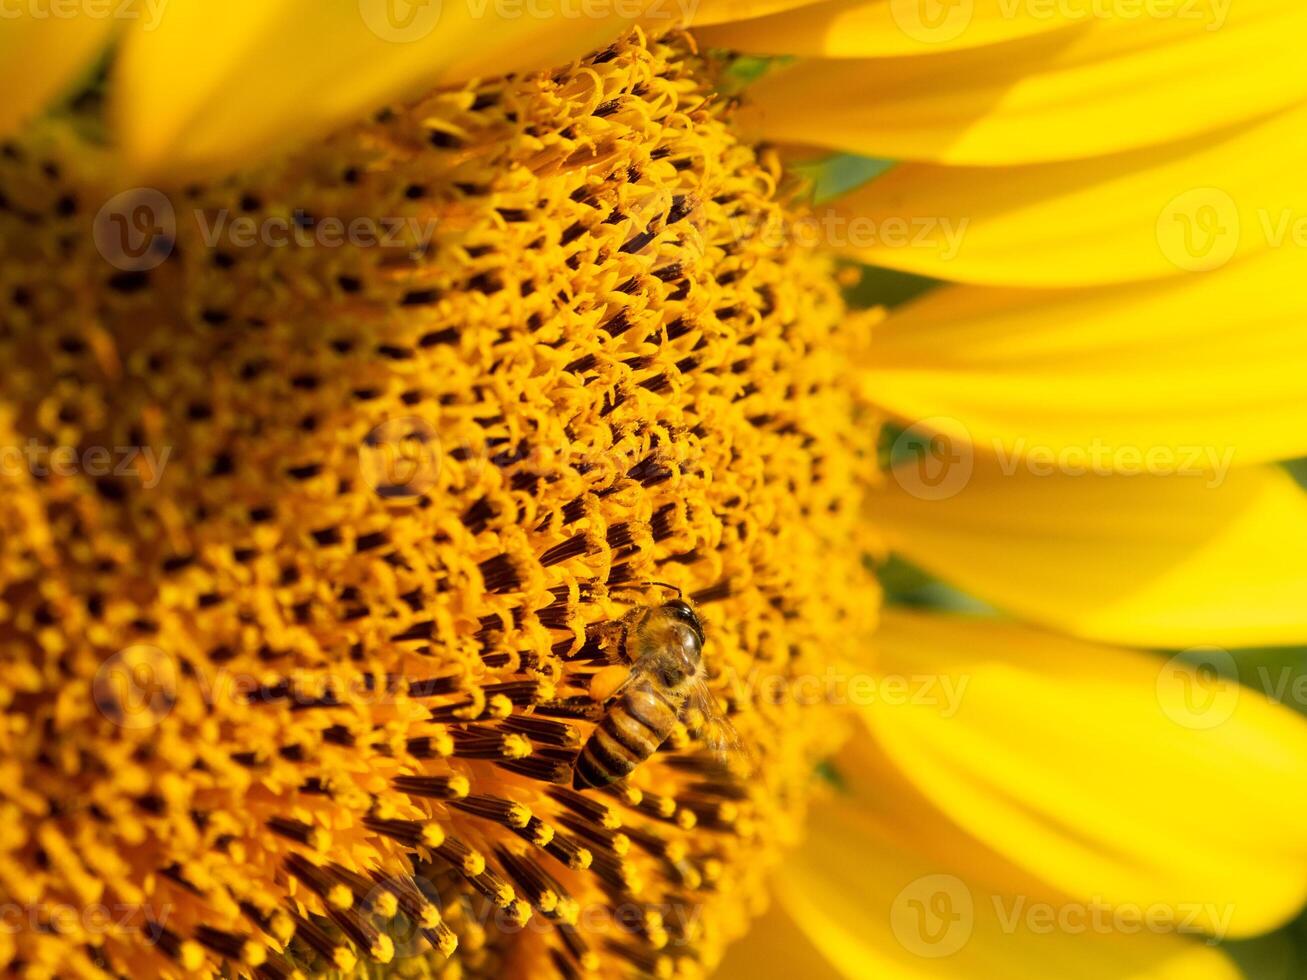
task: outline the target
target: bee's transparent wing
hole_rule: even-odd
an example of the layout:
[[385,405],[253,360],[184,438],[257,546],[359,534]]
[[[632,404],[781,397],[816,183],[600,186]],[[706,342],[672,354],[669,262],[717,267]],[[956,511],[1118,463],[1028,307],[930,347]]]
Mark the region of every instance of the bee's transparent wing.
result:
[[700,678],[691,685],[686,706],[698,711],[704,721],[698,737],[712,755],[730,772],[743,768],[746,773],[752,770],[752,759],[743,740],[734,726],[719,708],[716,699],[704,681]]

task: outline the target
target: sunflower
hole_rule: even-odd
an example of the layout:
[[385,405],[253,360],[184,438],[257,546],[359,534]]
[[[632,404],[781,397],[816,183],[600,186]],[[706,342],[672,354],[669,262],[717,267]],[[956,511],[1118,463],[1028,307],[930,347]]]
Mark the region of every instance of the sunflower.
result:
[[[1216,941],[1262,934],[1295,916],[1307,895],[1307,722],[1236,682],[1239,647],[1303,642],[1307,503],[1279,462],[1307,449],[1292,277],[1301,267],[1295,191],[1305,93],[1284,38],[1304,37],[1307,13],[1289,1],[1065,4],[830,0],[817,4],[558,0],[54,4],[32,0],[2,24],[0,351],[10,368],[0,393],[0,699],[2,963],[23,975],[705,975],[769,904],[762,930],[726,957],[725,974],[1235,977]],[[575,785],[572,760],[606,713],[610,679],[628,673],[631,613],[676,594],[703,620],[710,700],[683,712],[659,751],[602,790]],[[983,601],[965,613],[882,606],[878,579],[907,562]],[[726,727],[742,747],[725,758],[710,749]],[[890,291],[944,281],[901,306]]]

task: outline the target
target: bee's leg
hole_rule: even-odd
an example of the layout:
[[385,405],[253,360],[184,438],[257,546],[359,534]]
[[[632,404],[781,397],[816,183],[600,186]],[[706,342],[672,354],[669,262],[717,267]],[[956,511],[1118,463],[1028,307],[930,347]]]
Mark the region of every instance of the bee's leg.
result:
[[628,613],[619,623],[619,633],[617,647],[619,654],[623,660],[629,660],[629,648],[628,643],[630,628],[631,614]]
[[594,644],[592,651],[597,647],[596,655],[591,658],[594,662],[605,664],[625,664],[629,662],[625,652],[628,633],[628,627],[624,619],[607,621],[591,625],[587,630],[588,641]]
[[632,658],[632,652],[628,643],[633,626],[645,611],[637,607],[630,610],[619,619],[601,624],[600,645],[608,655],[606,662],[591,678],[589,690],[592,699],[599,703],[607,703],[639,674],[639,666]]
[[633,676],[633,671],[631,667],[625,664],[615,664],[602,668],[591,677],[589,691],[591,699],[598,703],[603,704],[607,702],[624,687]]

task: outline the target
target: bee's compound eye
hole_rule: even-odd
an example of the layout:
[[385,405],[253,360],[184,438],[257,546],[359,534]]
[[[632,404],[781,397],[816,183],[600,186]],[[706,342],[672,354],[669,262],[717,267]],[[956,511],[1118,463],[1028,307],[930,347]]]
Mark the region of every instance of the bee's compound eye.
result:
[[679,654],[688,671],[693,671],[701,659],[703,642],[700,634],[687,626],[682,626],[677,629],[680,646]]
[[663,609],[690,628],[698,639],[699,646],[701,647],[705,638],[702,624],[694,610],[684,600],[676,599],[663,604]]

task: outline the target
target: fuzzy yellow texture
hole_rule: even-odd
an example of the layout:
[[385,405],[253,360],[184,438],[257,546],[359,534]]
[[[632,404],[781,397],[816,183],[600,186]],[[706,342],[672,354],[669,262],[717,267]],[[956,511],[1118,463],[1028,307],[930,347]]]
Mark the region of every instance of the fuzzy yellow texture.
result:
[[[637,33],[565,70],[435,93],[228,184],[168,190],[176,221],[157,268],[132,271],[105,249],[101,160],[82,122],[49,121],[0,156],[1,443],[111,449],[115,472],[3,470],[0,519],[0,897],[23,908],[23,928],[0,934],[0,962],[45,974],[181,974],[226,968],[271,977],[351,968],[370,957],[407,971],[697,974],[710,966],[760,901],[765,873],[794,837],[814,766],[841,737],[837,712],[794,696],[794,681],[846,663],[874,626],[876,590],[861,565],[860,490],[871,476],[874,422],[858,404],[850,368],[866,341],[869,317],[844,310],[828,262],[787,238],[791,192],[776,165],[730,135],[730,107],[712,95],[711,72],[681,36],[649,40]],[[694,716],[618,790],[573,794],[568,762],[597,716],[587,690],[594,670],[623,662],[611,625],[630,605],[666,594],[653,580],[685,589],[707,623],[710,684],[746,745],[747,780],[710,761]],[[298,243],[243,242],[242,216],[259,228],[298,228]],[[330,220],[370,230],[381,240],[341,244]],[[113,206],[131,220],[132,196]]]

